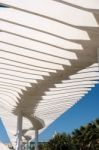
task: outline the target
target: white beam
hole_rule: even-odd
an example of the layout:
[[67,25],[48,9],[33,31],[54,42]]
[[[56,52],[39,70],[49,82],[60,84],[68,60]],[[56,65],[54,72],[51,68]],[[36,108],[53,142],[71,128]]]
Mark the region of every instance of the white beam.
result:
[[35,129],[35,150],[38,150],[38,131],[39,130]]
[[[59,3],[55,1],[47,0],[38,0],[34,1],[30,0],[28,4],[28,1],[26,0],[20,0],[22,1],[13,0],[15,1],[11,0],[1,0],[2,3],[7,5],[13,8],[23,10],[21,11],[26,11],[26,12],[41,16],[43,16],[47,18],[59,21],[70,24],[78,26],[88,26],[97,27],[98,25],[93,14],[92,13],[85,10],[80,9],[70,6]],[[52,12],[56,11],[55,12],[55,13]],[[98,4],[99,6],[99,1]]]
[[22,150],[21,148],[22,144],[21,146],[22,142],[22,116],[21,111],[18,115],[17,120],[17,141],[16,150]]

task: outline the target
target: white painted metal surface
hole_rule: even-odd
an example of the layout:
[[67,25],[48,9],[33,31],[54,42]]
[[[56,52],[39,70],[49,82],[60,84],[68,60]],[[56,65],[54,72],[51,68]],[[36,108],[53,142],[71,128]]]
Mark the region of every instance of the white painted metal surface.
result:
[[97,50],[99,46],[99,1],[97,0],[86,1],[72,0],[69,1],[65,0],[60,0],[56,1],[50,0],[30,0],[29,2],[26,0],[16,1],[18,0],[0,0],[1,4],[7,7],[0,7],[0,114],[7,129],[9,135],[13,142],[14,135],[16,134],[17,122],[17,115],[21,112],[23,119],[23,135],[25,138],[29,137],[34,139],[34,135],[33,129],[42,129],[40,132],[44,129],[62,114],[69,109],[91,90],[95,85],[99,83],[99,65],[97,59]]

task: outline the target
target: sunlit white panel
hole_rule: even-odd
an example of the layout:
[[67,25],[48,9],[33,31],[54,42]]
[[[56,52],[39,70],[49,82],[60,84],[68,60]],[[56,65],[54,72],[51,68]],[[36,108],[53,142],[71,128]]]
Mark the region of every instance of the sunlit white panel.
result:
[[88,1],[84,0],[68,0],[70,1],[66,0],[60,0],[71,4],[73,4],[77,6],[84,7],[82,8],[95,9],[99,9],[99,1],[97,0],[86,0]]
[[0,78],[0,82],[7,83],[9,83],[13,85],[25,86],[26,87],[30,87],[32,86],[28,83],[17,81],[15,81],[13,80]]
[[[6,100],[4,101],[7,102],[11,105],[14,106],[16,106],[16,102],[18,102],[16,96],[11,94],[12,93],[7,93],[2,91],[1,93],[0,91],[0,97]],[[2,99],[1,102],[2,104]]]
[[[66,107],[65,109],[63,109],[55,111],[51,111],[47,112],[49,111],[42,113],[40,114],[44,116],[45,116],[49,117],[47,116],[52,116],[56,115],[56,113],[59,117],[62,112],[63,115],[62,111],[64,110],[65,112],[67,109]],[[72,106],[68,106],[68,109],[71,107]],[[52,115],[53,113],[54,115]]]
[[[57,108],[58,110],[58,107],[64,107],[65,104],[65,107],[68,106],[72,105],[72,103],[78,100],[73,100],[70,104],[70,102],[63,101],[60,103],[58,104],[60,105],[56,105],[55,103],[50,105],[49,103],[49,107],[47,107],[47,103],[44,107],[41,105],[36,109],[35,113],[41,114],[43,112],[48,111],[52,109],[56,110],[53,108]],[[58,103],[58,102],[59,101],[55,102]]]
[[[0,8],[0,16],[3,20],[7,20],[12,22],[15,23],[22,25],[24,25],[30,27],[34,29],[38,29],[38,30],[46,32],[54,35],[68,39],[75,39],[88,40],[90,39],[86,31],[83,31],[79,29],[73,27],[67,26],[69,25],[62,24],[58,22],[51,20],[50,20],[46,18],[42,18],[38,16],[31,14],[30,14],[16,10],[8,8],[4,9],[5,8]],[[63,15],[62,17],[64,18]],[[77,19],[78,21],[78,18]]]
[[[52,105],[56,105],[53,103],[57,103],[59,100],[61,102],[63,99],[66,100],[79,99],[83,97],[86,93],[85,94],[79,93],[81,94],[75,94],[66,96],[62,96],[57,98],[49,99],[44,99],[39,103],[36,109],[36,111],[38,107],[39,110],[39,107],[47,107],[49,104],[49,106]],[[53,100],[53,101],[52,102],[52,100]]]
[[86,79],[88,78],[82,79],[84,78],[80,79],[79,78],[75,79],[67,80],[61,81],[64,83],[56,84],[57,87],[64,86],[67,88],[69,85],[70,83],[70,87],[72,85],[76,85],[74,84],[79,85],[86,84],[84,85],[89,84],[97,84],[98,81],[93,81],[94,78],[90,78]]
[[9,149],[6,145],[1,142],[0,143],[0,148],[3,150],[9,150]]
[[[97,77],[89,77],[91,76],[88,77],[83,79],[82,77],[80,80],[80,78],[68,80],[62,80],[63,85],[65,82],[66,84],[69,83],[73,82],[71,83],[76,82],[86,81],[90,81],[94,82],[92,80],[97,80],[99,78]],[[96,81],[96,82],[97,82],[98,81]]]
[[49,76],[49,74],[50,73],[41,71],[31,70],[27,69],[16,66],[12,65],[12,67],[10,64],[6,64],[3,60],[2,62],[0,58],[0,69],[5,69],[9,71],[10,70],[17,72],[28,73],[26,74],[34,75],[32,74],[42,75]]
[[[7,86],[5,87],[10,87],[16,89],[25,90],[26,92],[26,87],[20,85],[16,85],[11,83],[3,82],[5,81],[0,81],[0,85]],[[21,92],[22,94],[22,91]]]
[[38,52],[33,51],[35,50],[30,50],[22,48],[19,48],[15,46],[7,45],[9,44],[0,43],[0,48],[1,50],[5,50],[9,52],[9,51],[13,53],[15,53],[19,55],[26,56],[26,57],[35,58],[41,60],[47,61],[55,63],[64,64],[64,65],[69,64],[69,61],[65,59],[61,58],[60,58],[53,56],[48,55],[41,52],[40,53]]
[[[6,117],[2,118],[4,125],[5,125],[6,129],[11,129],[12,132],[13,130],[16,131],[17,121],[16,116],[13,115],[13,117],[8,116],[10,117],[8,117],[4,116]],[[12,122],[13,119],[13,124]],[[15,132],[14,133],[15,135]]]
[[57,103],[55,102],[60,101],[60,103],[63,99],[67,101],[68,100],[79,99],[83,96],[85,95],[83,94],[76,94],[78,95],[73,95],[65,97],[61,97],[57,99],[58,98],[54,98],[51,100],[45,99],[41,100],[39,104],[36,106],[38,107],[34,109],[37,109],[38,108],[39,110],[39,106],[42,107],[47,107],[51,105],[54,105],[54,103]]
[[[68,105],[63,104],[63,107],[59,106],[54,108],[49,108],[49,110],[48,109],[45,109],[45,111],[43,111],[41,110],[35,113],[35,115],[37,115],[38,117],[41,116],[42,119],[44,119],[42,118],[44,114],[46,116],[49,118],[49,113],[50,115],[55,116],[56,113],[58,113],[60,117],[60,113],[62,113],[62,112],[65,109],[65,111],[77,102],[73,102],[73,104],[68,104]],[[58,107],[60,107],[58,108]],[[59,112],[61,112],[59,113]],[[61,111],[60,111],[61,110]],[[53,115],[52,115],[53,114]]]
[[[98,26],[96,21],[92,13],[87,11],[83,10],[73,7],[59,3],[55,1],[47,0],[36,0],[35,2],[31,0],[29,2],[29,4],[27,0],[16,1],[18,0],[1,0],[3,3],[8,5],[9,6],[10,6],[24,10],[41,15],[47,16],[47,17],[51,18],[64,22],[78,26]],[[99,6],[99,3],[98,4]],[[53,13],[54,12],[56,13]]]
[[63,101],[60,103],[57,102],[59,101],[55,102],[59,104],[57,106],[55,103],[48,106],[50,107],[47,107],[47,103],[44,107],[42,105],[38,107],[36,111],[34,112],[36,113],[40,113],[44,112],[48,110],[54,109],[55,110],[54,108],[63,107],[64,107],[65,104],[65,107],[71,105],[72,105],[73,102],[77,101],[77,99],[73,100],[72,99],[71,103],[69,102]]
[[6,109],[6,111],[4,108],[0,107],[1,113],[2,111],[2,116],[7,117],[9,116],[9,119],[12,118],[14,117],[14,118],[15,119],[16,119],[16,115],[15,118],[14,116],[13,114]]
[[[94,76],[96,77],[93,76],[91,77],[90,77],[85,78],[85,81],[89,81],[86,79],[88,78],[90,82],[91,81],[94,80],[92,81],[97,81],[96,85],[97,83],[98,85],[99,81],[96,80],[99,80],[99,76]],[[82,79],[83,79],[83,78],[82,77]]]
[[18,77],[21,77],[19,78],[23,77],[24,80],[24,78],[29,79],[33,79],[31,80],[30,81],[30,82],[34,79],[43,79],[43,77],[39,75],[31,74],[33,75],[29,74],[20,72],[12,71],[14,70],[9,70],[9,71],[5,69],[1,69],[0,67],[0,70],[2,74],[4,74],[8,75],[6,74]]
[[[92,84],[85,84],[87,85],[83,84],[81,85],[75,85],[72,87],[73,89],[76,88],[91,88],[96,86]],[[63,87],[59,88],[61,87],[57,88],[49,88],[50,91],[58,91],[66,89],[71,89],[71,86],[67,87]]]
[[18,98],[20,98],[18,93],[12,90],[1,88],[1,85],[0,88],[0,92],[3,92],[10,93],[17,97]]
[[61,107],[58,111],[58,108],[55,112],[54,109],[52,113],[52,111],[47,112],[47,115],[46,112],[39,115],[43,116],[41,118],[44,116],[46,116],[48,118],[52,118],[56,116],[58,116],[55,118],[58,119],[56,118],[59,117],[61,115],[74,105],[76,102],[74,102],[73,105],[69,105],[69,106],[61,109]]
[[[75,100],[73,101],[72,102],[72,103],[68,103],[66,103],[66,101],[61,103],[61,104],[49,106],[47,109],[47,107],[43,108],[44,107],[39,107],[35,113],[40,114],[42,114],[44,112],[49,111],[53,109],[53,110],[57,109],[61,107],[61,108],[65,107],[66,108],[68,106],[73,105],[71,104],[73,103],[77,101]],[[47,115],[47,114],[46,113],[46,115]]]
[[37,31],[33,29],[26,28],[21,26],[6,22],[2,21],[0,21],[0,29],[3,31],[10,32],[18,35],[23,36],[27,38],[37,40],[37,41],[41,41],[43,43],[47,43],[47,44],[56,46],[61,48],[68,49],[72,49],[81,50],[83,49],[82,45],[77,43],[71,42],[67,40],[65,40],[61,38],[53,36],[52,35]]
[[[57,112],[58,113],[60,117],[60,112],[61,114],[64,109],[65,111],[69,109],[71,106],[72,108],[72,103],[71,105],[67,105],[65,106],[64,104],[65,107],[56,108],[55,106],[55,109],[46,110],[45,112],[42,112],[42,110],[40,115],[44,116],[42,115],[48,116],[49,119],[49,113],[50,115],[54,116]],[[40,112],[35,114],[37,115],[38,116]],[[74,105],[76,102],[73,103],[73,104]],[[54,115],[52,115],[52,114],[53,114]],[[42,117],[41,116],[41,118],[42,118]]]
[[95,63],[90,66],[86,68],[93,67],[99,67],[99,64],[97,63]]
[[50,95],[59,94],[71,92],[78,91],[86,90],[89,91],[92,89],[90,88],[82,88],[72,89],[72,86],[71,89],[66,89],[58,91],[51,91],[45,92],[46,95]]
[[[12,110],[14,110],[16,108],[16,104],[15,105],[13,104],[13,105],[9,104],[6,102],[6,104],[5,103],[1,103],[0,105],[1,105],[0,107],[3,107],[4,109],[7,109],[8,112],[12,113]],[[10,115],[9,116],[5,115],[3,116],[3,115],[1,115],[3,119],[4,117],[5,116],[7,119]],[[11,121],[10,124],[11,124]],[[6,119],[6,120],[8,120]],[[2,99],[2,98],[1,98]],[[2,104],[2,105],[1,104]]]
[[[11,126],[13,130],[13,127],[16,127],[17,123],[17,119],[16,116],[12,115],[14,116],[10,116],[11,114],[10,112],[10,115],[5,116],[4,114],[3,119],[4,120],[8,123],[6,124],[10,126],[7,126],[10,128]],[[13,119],[13,125],[11,122]],[[8,118],[8,116],[9,116],[9,117]],[[15,128],[15,129],[16,129],[17,128]]]
[[69,83],[59,84],[55,84],[56,87],[64,87],[77,85],[81,85],[84,84],[82,85],[86,84],[84,85],[89,84],[97,84],[99,82],[97,81],[84,81],[76,82],[77,81]]
[[45,111],[42,111],[42,110],[36,113],[37,114],[41,113],[39,114],[41,115],[46,114],[46,116],[50,113],[51,113],[52,111],[53,115],[60,111],[61,112],[64,108],[66,110],[71,107],[74,103],[75,103],[77,102],[73,102],[73,104],[70,104],[66,105],[68,104],[63,104],[62,108],[61,106],[55,106],[55,107],[48,110],[49,109],[45,109]]
[[73,99],[72,97],[70,100],[66,99],[68,100],[64,99],[61,99],[59,102],[59,100],[55,102],[52,104],[52,103],[49,105],[48,106],[46,102],[46,105],[44,107],[41,105],[39,105],[39,106],[36,110],[35,112],[38,112],[42,110],[42,111],[46,111],[45,110],[53,108],[59,106],[65,106],[63,104],[69,105],[73,103],[74,101],[78,101],[77,100],[76,98]]
[[[9,126],[9,127],[13,126],[11,127],[15,127],[15,126],[17,122],[17,116],[13,115],[10,111],[8,114],[3,116],[3,119],[7,119]],[[10,122],[12,119],[14,119],[12,120],[16,123],[14,124],[15,123],[11,124]],[[8,118],[8,116],[9,116],[9,117]]]
[[14,107],[15,105],[16,107],[16,102],[13,100],[8,96],[1,93],[0,94],[0,103],[3,104],[7,105],[10,109]]
[[3,95],[5,95],[2,97],[6,96],[10,98],[12,101],[12,99],[16,101],[17,101],[17,99],[16,95],[11,94],[13,93],[2,91],[0,91],[0,96]]
[[14,87],[10,87],[12,86],[5,84],[7,85],[3,84],[0,83],[0,87],[1,89],[10,90],[17,93],[22,94],[22,92],[20,88]]
[[71,80],[72,79],[81,78],[86,78],[90,76],[91,77],[93,77],[98,76],[99,78],[99,72],[90,72],[86,73],[81,73],[74,75],[69,76]]
[[47,72],[51,72],[56,73],[56,70],[43,68],[32,66],[34,65],[28,65],[21,62],[16,61],[5,58],[1,57],[3,58],[0,58],[0,62],[4,62],[3,63],[11,65],[11,66],[20,67],[24,69],[27,69],[31,71],[35,70],[40,71]]
[[89,72],[93,72],[97,71],[98,72],[99,71],[99,67],[91,67],[84,69],[80,71],[78,71],[78,73],[82,73],[87,72],[88,73]]
[[1,96],[0,99],[0,108],[7,109],[8,112],[11,112],[12,108],[11,104],[7,104],[9,103],[5,102],[5,98],[4,100]]
[[[40,119],[41,117],[44,121],[45,119],[45,126],[46,124],[45,128],[41,129],[44,130],[42,132],[55,120],[57,120],[55,119],[59,117],[59,115],[51,116],[47,117],[49,116],[45,116],[38,114],[37,114]],[[50,119],[51,119],[51,123],[48,123],[47,125],[46,121],[47,123],[47,118]]]
[[[7,118],[9,120],[13,119],[15,122],[16,123],[17,122],[16,118],[17,120],[17,116],[16,116],[10,112],[9,112],[6,110],[8,109],[4,110],[3,117],[5,118],[7,116],[6,120]],[[8,120],[8,125],[10,123]],[[15,124],[10,124],[14,126]],[[2,108],[2,110],[3,110],[3,109]],[[8,117],[8,116],[9,116],[10,117]]]
[[0,50],[0,55],[2,58],[9,59],[15,61],[21,62],[28,65],[36,65],[34,66],[49,68],[50,70],[50,68],[54,69],[63,70],[63,69],[62,65],[55,64],[43,61],[38,60],[31,58],[25,57],[11,53],[3,51]]
[[73,95],[74,94],[87,94],[88,92],[83,90],[82,91],[74,92],[71,91],[71,93],[67,93],[58,95],[53,95],[47,96],[49,95],[45,96],[42,96],[43,99],[51,99],[61,97],[65,96],[64,97]]
[[32,125],[32,124],[28,119],[23,117],[23,129],[28,129],[33,126]]
[[[72,88],[86,88],[95,87],[95,85],[91,84],[85,84],[87,85],[83,84],[81,85],[74,85]],[[67,87],[63,87],[59,88],[61,87],[57,88],[49,88],[50,91],[58,91],[66,89],[71,89],[71,87],[71,86]]]
[[[3,32],[1,32],[0,35],[0,41],[2,41],[10,43],[21,46],[27,48],[43,53],[51,55],[60,57],[65,58],[73,59],[77,59],[77,57],[75,53],[70,51],[63,50],[59,48],[58,48],[48,45],[38,42],[31,40],[21,37],[7,33]],[[40,53],[37,58],[39,59],[40,57]],[[35,56],[37,53],[35,54],[34,52]],[[42,59],[42,54],[41,57]]]
[[17,83],[17,81],[21,83],[21,82],[24,83],[22,82],[27,83],[38,83],[36,81],[31,79],[25,78],[26,79],[18,77],[10,75],[7,75],[2,73],[1,75],[0,73],[0,78],[6,79],[5,80],[5,81],[9,80],[16,81]]
[[41,115],[44,115],[48,117],[49,115],[53,116],[57,114],[60,116],[62,114],[64,114],[62,113],[66,111],[73,106],[76,102],[75,102],[71,105],[66,106],[68,107],[60,108],[55,110],[45,111],[47,112],[42,112]]
[[99,71],[99,67],[91,67],[78,71],[78,73],[90,72]]
[[[68,100],[64,97],[59,100],[61,101],[57,100],[59,101],[56,100],[54,103],[50,102],[47,104],[47,101],[45,105],[45,103],[41,103],[37,108],[35,111],[36,112],[40,111],[41,109],[43,111],[47,109],[47,110],[53,108],[54,108],[54,105],[55,107],[57,103],[61,105],[61,104],[66,103],[68,105],[72,104],[72,100],[73,102],[74,100],[72,97],[68,99],[70,101],[66,101]],[[74,99],[77,100],[79,99]],[[64,98],[64,99],[63,100],[63,98]],[[63,104],[63,106],[64,106],[64,105]]]
[[[18,81],[26,83],[38,83],[36,81],[31,79],[21,77],[13,76],[15,75],[10,75],[3,73],[1,73],[0,76],[0,78],[4,78],[5,80],[9,79],[14,81]],[[1,72],[1,68],[0,70]]]

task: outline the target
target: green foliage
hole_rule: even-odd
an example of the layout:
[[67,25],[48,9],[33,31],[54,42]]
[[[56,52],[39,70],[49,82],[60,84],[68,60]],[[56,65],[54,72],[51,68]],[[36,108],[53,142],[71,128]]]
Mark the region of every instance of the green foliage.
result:
[[69,135],[64,134],[66,133],[60,134],[58,133],[55,137],[48,142],[48,146],[50,149],[51,150],[67,150],[65,149],[70,150],[73,148],[73,144],[71,140],[71,136]]
[[59,133],[52,138],[48,143],[43,143],[39,145],[39,150],[99,150],[99,119],[95,120],[95,121],[90,123],[85,126],[81,126],[80,129],[75,129],[72,133],[71,135],[67,135],[66,133],[62,133],[62,134]]
[[74,132],[72,132],[72,139],[74,143],[76,146],[77,150],[99,150],[99,119],[97,119],[97,120],[93,122],[88,124],[89,125],[83,126],[79,129],[74,130]]

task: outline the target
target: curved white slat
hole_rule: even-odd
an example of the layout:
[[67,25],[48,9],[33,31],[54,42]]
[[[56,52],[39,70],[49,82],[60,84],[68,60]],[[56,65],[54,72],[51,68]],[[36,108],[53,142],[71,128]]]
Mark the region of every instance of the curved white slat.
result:
[[[72,87],[73,89],[78,88],[91,88],[96,86],[92,84],[82,84],[80,85],[75,85]],[[71,89],[71,86],[67,86],[69,87],[66,86],[65,87],[61,87],[60,89],[60,87],[56,88],[50,88],[49,90],[53,92],[54,91],[58,91],[66,89],[69,89],[67,90]],[[98,82],[97,81],[97,83],[98,83]]]
[[0,56],[0,62],[4,64],[9,64],[11,66],[19,67],[25,69],[27,69],[31,71],[35,70],[38,71],[42,71],[46,73],[47,72],[57,73],[56,72],[56,70],[52,69],[43,68],[39,67],[36,67],[35,64],[33,65],[30,64],[30,65],[22,63],[23,62],[18,62],[18,59],[17,61],[13,60],[10,59],[12,58],[8,59],[10,58],[6,58],[2,57],[2,59]]
[[[81,1],[69,0],[71,1],[63,0],[56,1],[50,0],[36,0],[38,1],[30,0],[29,4],[27,0],[18,1],[16,0],[1,0],[0,11],[0,115],[3,119],[4,123],[11,138],[12,139],[16,133],[16,117],[14,114],[18,115],[20,111],[27,119],[23,119],[23,132],[26,131],[25,135],[30,136],[35,133],[31,131],[35,126],[40,129],[45,125],[44,129],[66,111],[72,107],[90,91],[95,85],[99,83],[99,68],[97,53],[98,45],[98,32],[99,24],[98,26],[99,19],[98,15],[99,13],[98,2],[97,0],[89,2],[89,0],[85,1]],[[2,7],[2,5],[6,6],[8,7]],[[42,129],[40,132],[44,130]]]
[[77,0],[68,0],[70,1],[66,0],[59,0],[62,1],[69,3],[68,2],[71,4],[75,4],[73,5],[79,6],[84,8],[93,9],[99,9],[99,1],[97,0],[90,0],[92,1],[88,0],[87,1],[85,0],[81,1]]
[[10,89],[6,89],[0,86],[0,92],[4,92],[7,93],[7,92],[12,94],[18,98],[20,98],[19,94],[16,92]]
[[77,59],[76,55],[75,54],[75,53],[68,51],[57,48],[43,44],[43,43],[38,42],[23,38],[18,36],[12,35],[8,33],[1,32],[0,35],[0,41],[2,41],[14,44],[15,45],[17,45],[33,50],[31,51],[35,50],[35,51],[51,55],[59,57],[73,59]]
[[46,95],[50,95],[59,94],[66,93],[67,95],[68,92],[72,93],[70,92],[79,91],[86,90],[90,91],[92,89],[90,88],[82,88],[72,89],[72,86],[71,89],[66,89],[65,87],[65,90],[60,91],[62,90],[58,91],[54,91],[50,92],[52,91],[46,92],[45,93]]
[[96,72],[83,73],[80,74],[79,72],[79,74],[70,76],[71,79],[82,78],[86,78],[90,76],[91,77],[96,77],[94,76],[99,77],[99,72],[96,71]]
[[57,87],[64,87],[77,85],[83,85],[81,84],[85,85],[83,84],[87,85],[85,84],[91,84],[89,85],[99,83],[96,81],[85,81],[75,82],[77,81],[69,83],[60,84],[54,85]]
[[[27,74],[31,75],[35,74],[33,75],[36,75],[49,76],[49,73],[47,72],[39,71],[31,69],[32,70],[26,69],[28,68],[23,68],[16,66],[8,64],[7,64],[3,61],[0,60],[0,69],[5,69],[5,70],[18,72]],[[27,75],[27,76],[28,76],[29,75]]]
[[8,32],[19,35],[20,36],[24,36],[22,37],[28,38],[34,40],[41,41],[39,42],[44,43],[46,44],[55,46],[66,49],[72,49],[81,50],[83,49],[82,45],[77,43],[71,42],[67,40],[62,39],[58,37],[52,36],[52,35],[41,32],[31,29],[27,28],[17,25],[3,21],[0,21],[0,27],[2,31]]
[[[31,87],[31,85],[29,83],[21,82],[17,80],[18,81],[14,80],[8,79],[5,80],[4,78],[0,78],[0,82],[8,83],[13,85],[26,86]],[[34,82],[35,84],[35,79]]]
[[[18,55],[23,55],[25,57],[33,58],[49,62],[57,63],[67,65],[65,64],[69,64],[68,60],[64,59],[66,58],[61,58],[57,57],[57,53],[55,58],[55,56],[53,56],[39,52],[38,52],[34,50],[30,50],[22,48],[16,47],[11,45],[7,45],[3,43],[0,44],[0,49],[3,50],[13,53],[17,54]],[[67,56],[66,56],[67,58],[69,57]]]
[[[20,12],[17,10],[11,9],[9,8],[5,10],[6,9],[2,8],[0,10],[0,16],[1,18],[10,22],[16,23],[22,25],[35,29],[41,31],[57,36],[67,39],[75,39],[88,40],[90,39],[86,31],[83,31],[79,29],[71,27],[71,26],[66,25],[56,22],[55,21],[43,18],[41,18],[32,14],[28,14],[24,12]],[[35,23],[34,21],[35,19]]]
[[10,91],[14,92],[18,94],[22,94],[22,93],[21,89],[16,87],[12,87],[6,84],[0,83],[0,89],[8,90],[12,90]]
[[7,58],[11,60],[21,62],[25,64],[29,64],[27,65],[31,64],[29,65],[36,64],[34,65],[40,67],[38,66],[43,67],[50,69],[52,68],[53,69],[58,69],[63,70],[63,67],[60,65],[47,62],[39,61],[41,60],[36,60],[31,58],[27,58],[23,56],[16,55],[8,52],[4,52],[3,50],[1,51],[0,49],[1,53],[0,51],[1,55],[1,57],[7,59]]
[[[38,14],[49,17],[50,18],[65,22],[71,24],[78,26],[98,26],[98,25],[92,13],[79,9],[66,5],[64,5],[60,3],[54,2],[56,1],[46,0],[37,0],[34,2],[31,0],[30,0],[29,4],[27,0],[23,0],[19,1],[15,0],[16,1],[10,0],[2,0],[0,1],[9,6],[10,6],[21,9],[22,10],[28,11],[33,13]],[[54,11],[55,9],[55,13],[53,13]],[[24,2],[24,6],[23,4]],[[99,3],[98,4],[99,6]]]

